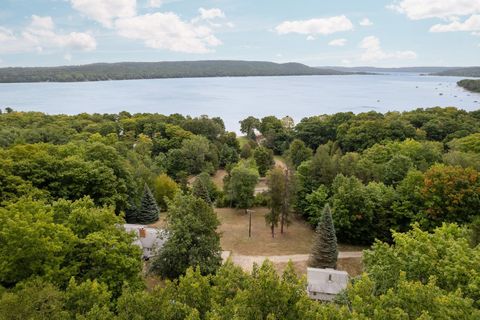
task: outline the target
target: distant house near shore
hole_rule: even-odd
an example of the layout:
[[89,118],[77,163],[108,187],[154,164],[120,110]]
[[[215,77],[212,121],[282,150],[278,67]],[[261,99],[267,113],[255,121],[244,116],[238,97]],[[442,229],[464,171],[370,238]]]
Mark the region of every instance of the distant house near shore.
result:
[[127,232],[136,234],[136,239],[133,243],[138,246],[142,249],[143,253],[143,259],[147,260],[156,255],[158,250],[162,248],[167,238],[167,231],[159,229],[136,224],[124,224],[123,227]]
[[308,284],[307,289],[309,297],[314,300],[328,301],[332,301],[338,293],[347,288],[349,276],[347,272],[326,268],[328,269],[312,268],[307,268],[307,282]]

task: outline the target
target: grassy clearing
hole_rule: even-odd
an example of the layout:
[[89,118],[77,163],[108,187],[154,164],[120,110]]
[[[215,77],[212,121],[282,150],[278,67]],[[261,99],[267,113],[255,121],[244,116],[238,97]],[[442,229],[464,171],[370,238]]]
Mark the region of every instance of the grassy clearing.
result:
[[223,190],[224,184],[223,180],[226,175],[227,175],[227,171],[225,170],[217,170],[213,176],[212,175],[212,180],[219,190]]
[[222,234],[221,243],[223,250],[231,251],[238,254],[249,255],[283,255],[305,253],[309,253],[310,249],[313,232],[304,222],[298,219],[293,219],[292,223],[289,227],[285,229],[285,233],[281,236],[279,228],[274,239],[271,236],[270,228],[266,225],[264,216],[268,209],[266,208],[254,208],[255,212],[252,215],[252,237],[248,238],[248,224],[249,218],[243,210],[239,210],[228,208],[215,209],[221,224],[219,230]]
[[241,148],[246,144],[248,143],[249,139],[245,136],[241,136],[237,137],[237,139],[240,145],[240,149]]
[[[277,228],[275,238],[271,237],[270,228],[266,225],[264,216],[269,208],[254,208],[254,212],[252,215],[252,237],[248,238],[248,222],[249,218],[244,211],[230,208],[216,208],[215,210],[221,223],[219,230],[221,234],[221,244],[222,250],[229,251],[233,254],[251,256],[275,256],[305,254],[310,253],[314,232],[306,222],[298,218],[293,218],[291,223],[282,235]],[[339,258],[337,268],[348,272],[352,277],[361,274],[362,270],[362,262],[361,258]],[[306,275],[307,261],[298,261],[293,263],[298,275]],[[339,244],[338,247],[339,251],[362,251],[367,247]],[[160,216],[160,220],[149,226],[164,228],[166,225],[165,219],[166,213],[162,212]],[[278,272],[283,272],[287,264],[286,262],[278,262],[273,264]],[[154,276],[150,281],[154,284],[157,282]]]
[[[275,238],[272,238],[270,228],[266,225],[264,216],[269,208],[254,208],[254,212],[252,215],[252,238],[248,238],[248,222],[249,218],[244,211],[230,208],[217,208],[216,211],[221,224],[219,230],[222,234],[221,243],[223,250],[227,250],[237,254],[248,255],[277,255],[306,254],[310,253],[314,232],[306,222],[299,218],[294,217],[290,226],[287,228],[282,236],[278,227]],[[339,251],[362,251],[367,247],[339,244]]]

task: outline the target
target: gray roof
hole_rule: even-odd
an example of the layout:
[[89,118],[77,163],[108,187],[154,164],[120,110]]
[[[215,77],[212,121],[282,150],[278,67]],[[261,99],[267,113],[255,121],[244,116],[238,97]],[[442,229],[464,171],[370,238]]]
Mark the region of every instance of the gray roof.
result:
[[330,294],[334,295],[347,288],[348,281],[349,276],[347,272],[331,269],[307,268],[307,273],[308,291],[310,292]]
[[[148,248],[148,252],[153,251],[155,251],[163,246],[167,238],[167,233],[165,230],[149,227],[144,225],[132,224],[124,224],[123,227],[127,232],[135,233],[136,239],[133,243],[143,249],[146,253]],[[144,233],[144,237],[141,236],[141,232],[142,228]]]

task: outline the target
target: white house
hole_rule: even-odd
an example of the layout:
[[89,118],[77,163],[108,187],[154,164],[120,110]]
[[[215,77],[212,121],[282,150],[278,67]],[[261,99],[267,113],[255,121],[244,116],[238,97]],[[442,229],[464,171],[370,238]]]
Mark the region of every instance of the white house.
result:
[[167,238],[167,231],[142,225],[132,224],[124,224],[123,227],[125,231],[133,233],[136,235],[136,239],[134,242],[134,244],[140,247],[143,251],[143,259],[147,260],[156,254],[160,248],[162,248]]
[[317,300],[328,301],[332,301],[338,293],[347,288],[348,281],[349,277],[347,272],[331,269],[307,268],[307,282],[308,284],[307,288],[308,294],[311,299]]

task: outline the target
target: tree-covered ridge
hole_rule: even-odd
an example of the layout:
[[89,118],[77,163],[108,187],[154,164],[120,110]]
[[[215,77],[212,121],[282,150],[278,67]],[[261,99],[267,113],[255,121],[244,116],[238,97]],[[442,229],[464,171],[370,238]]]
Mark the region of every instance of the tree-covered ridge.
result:
[[460,81],[459,82],[458,80],[457,85],[467,90],[474,92],[479,92],[480,94],[480,80],[465,79]]
[[451,69],[435,73],[432,75],[446,76],[467,77],[480,77],[480,67],[466,67],[464,68],[459,68]]
[[228,77],[251,76],[282,76],[305,75],[333,75],[350,74],[345,72],[328,69],[313,68],[299,63],[288,63],[280,64],[271,62],[253,61],[241,61],[213,60],[211,61],[183,61],[161,62],[132,62],[110,63],[98,63],[86,65],[74,66],[46,67],[30,67],[26,68],[14,67],[0,69],[0,83],[25,82],[71,82],[117,80],[140,79],[176,78],[201,77]]

